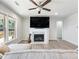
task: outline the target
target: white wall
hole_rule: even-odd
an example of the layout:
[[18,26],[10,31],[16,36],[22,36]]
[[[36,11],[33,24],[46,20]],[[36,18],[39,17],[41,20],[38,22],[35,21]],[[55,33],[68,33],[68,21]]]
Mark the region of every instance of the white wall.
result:
[[75,14],[74,14],[70,16],[66,19],[65,18],[63,25],[64,23],[63,28],[63,39],[72,43],[78,45],[78,16],[76,12]]
[[30,29],[29,31],[30,27],[30,21],[29,16],[27,17],[23,20],[23,40],[28,40],[29,36],[29,33]]
[[16,22],[18,23],[16,24],[17,26],[16,30],[17,34],[16,33],[17,37],[17,39],[19,39],[14,41],[18,41],[22,39],[22,22],[21,18],[10,10],[6,7],[4,5],[0,4],[0,13],[14,17]]
[[50,19],[50,25],[49,32],[49,36],[50,40],[56,40],[57,38],[57,27],[56,23],[57,19],[56,19],[51,16]]
[[[60,20],[59,18],[55,18],[52,16],[50,16],[50,22],[49,35],[49,39],[52,40],[56,40],[57,38],[57,27],[56,23],[59,19]],[[23,20],[23,40],[27,40],[29,36],[28,37],[30,26],[30,17],[28,16],[29,17],[25,17],[27,18]],[[61,19],[61,20],[62,20],[63,19]]]

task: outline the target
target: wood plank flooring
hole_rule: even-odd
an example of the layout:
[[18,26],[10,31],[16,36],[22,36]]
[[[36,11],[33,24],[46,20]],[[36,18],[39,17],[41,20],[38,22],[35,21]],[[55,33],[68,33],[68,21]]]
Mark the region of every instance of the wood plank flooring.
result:
[[[71,49],[69,50],[73,49],[73,50],[77,48],[77,46],[71,43],[64,40],[51,40],[50,39],[49,44],[33,44],[32,43],[31,48],[36,49]],[[19,43],[22,44],[20,43],[24,44],[28,44],[27,41],[28,40],[23,40]]]

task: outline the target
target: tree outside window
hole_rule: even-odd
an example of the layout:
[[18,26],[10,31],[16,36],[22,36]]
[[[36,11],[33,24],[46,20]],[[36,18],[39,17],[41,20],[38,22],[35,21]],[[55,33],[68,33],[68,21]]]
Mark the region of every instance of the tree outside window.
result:
[[8,21],[8,31],[9,35],[8,33],[9,37],[8,36],[9,39],[10,40],[14,39],[15,35],[15,21],[11,18],[9,18]]

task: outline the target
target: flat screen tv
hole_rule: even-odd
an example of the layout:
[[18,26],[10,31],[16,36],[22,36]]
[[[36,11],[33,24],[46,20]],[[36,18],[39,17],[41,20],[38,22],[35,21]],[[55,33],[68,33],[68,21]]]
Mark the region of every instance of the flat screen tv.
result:
[[30,17],[30,27],[33,28],[49,28],[49,17]]

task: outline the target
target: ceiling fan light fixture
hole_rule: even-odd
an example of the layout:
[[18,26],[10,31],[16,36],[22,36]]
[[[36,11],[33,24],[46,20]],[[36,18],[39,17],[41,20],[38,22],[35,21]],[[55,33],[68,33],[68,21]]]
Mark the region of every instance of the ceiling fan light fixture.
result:
[[[37,8],[33,7],[35,8],[30,8],[29,10],[39,9],[38,14],[42,13],[41,12],[41,9],[47,11],[51,11],[51,9],[45,8],[44,7],[45,5],[51,2],[51,0],[38,0],[40,2],[38,3],[36,2],[37,0],[36,1],[34,0],[30,0],[33,4],[37,6]],[[43,3],[43,1],[44,1],[44,2]]]

